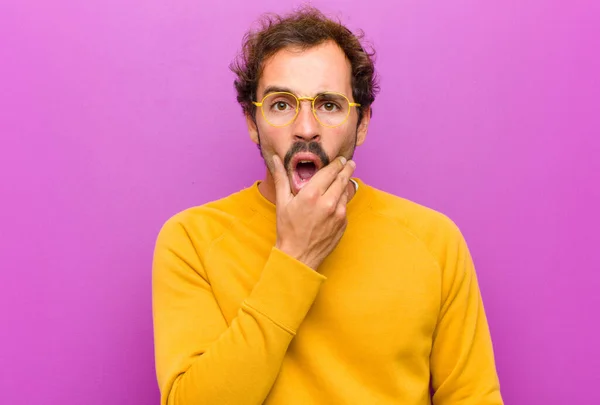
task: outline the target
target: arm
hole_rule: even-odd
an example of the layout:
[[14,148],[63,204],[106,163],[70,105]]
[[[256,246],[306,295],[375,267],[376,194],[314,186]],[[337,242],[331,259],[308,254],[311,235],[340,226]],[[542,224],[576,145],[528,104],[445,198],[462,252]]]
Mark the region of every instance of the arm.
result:
[[442,301],[440,313],[434,337],[431,358],[433,401],[434,405],[503,405],[496,370],[491,338],[473,263],[465,241],[457,230],[454,240],[449,244],[444,260],[440,263],[442,267]]
[[277,376],[288,346],[312,304],[325,277],[275,248],[271,252],[259,280],[250,294],[242,303],[236,318],[228,326],[222,315],[199,257],[182,224],[171,219],[161,230],[156,244],[153,267],[153,310],[157,375],[160,389],[162,405],[223,404],[261,404],[269,392]]

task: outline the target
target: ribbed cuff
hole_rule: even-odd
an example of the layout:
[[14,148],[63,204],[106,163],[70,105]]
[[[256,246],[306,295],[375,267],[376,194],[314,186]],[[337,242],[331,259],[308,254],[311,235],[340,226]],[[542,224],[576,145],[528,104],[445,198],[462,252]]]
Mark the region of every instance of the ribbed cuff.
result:
[[274,322],[294,334],[302,322],[317,296],[321,285],[327,278],[301,262],[273,247],[260,278],[249,297],[245,300],[245,304],[266,316]]

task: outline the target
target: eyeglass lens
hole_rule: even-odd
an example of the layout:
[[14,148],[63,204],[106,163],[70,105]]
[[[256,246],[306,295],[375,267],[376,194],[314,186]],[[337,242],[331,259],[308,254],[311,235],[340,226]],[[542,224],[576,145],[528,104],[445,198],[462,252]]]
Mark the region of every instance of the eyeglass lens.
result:
[[[349,109],[349,103],[347,99],[341,95],[329,93],[323,93],[316,98],[314,102],[314,112],[318,120],[323,124],[329,126],[335,126],[340,124],[345,120],[348,115]],[[298,101],[293,95],[284,93],[273,93],[266,98],[263,102],[263,111],[268,122],[279,127],[288,124],[295,118],[298,107]]]

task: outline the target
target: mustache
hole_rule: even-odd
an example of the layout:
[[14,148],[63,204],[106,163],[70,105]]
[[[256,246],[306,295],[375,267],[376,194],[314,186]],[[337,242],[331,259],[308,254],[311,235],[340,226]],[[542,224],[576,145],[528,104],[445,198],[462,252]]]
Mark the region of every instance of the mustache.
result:
[[330,162],[329,158],[321,146],[321,144],[317,142],[303,142],[299,141],[294,143],[284,158],[284,167],[288,168],[294,155],[301,152],[309,152],[317,156],[319,159],[322,167],[328,166]]

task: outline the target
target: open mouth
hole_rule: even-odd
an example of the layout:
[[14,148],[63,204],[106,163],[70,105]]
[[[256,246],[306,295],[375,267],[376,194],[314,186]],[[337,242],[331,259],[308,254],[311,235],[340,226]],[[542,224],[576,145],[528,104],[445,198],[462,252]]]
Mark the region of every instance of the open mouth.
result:
[[302,153],[297,155],[293,158],[291,163],[292,171],[292,181],[295,194],[303,187],[304,187],[320,168],[320,160],[317,156],[310,153]]
[[315,163],[311,161],[299,161],[297,164],[295,169],[298,174],[298,177],[302,180],[309,180],[315,174],[317,169]]

